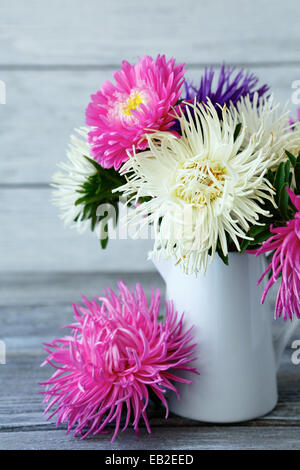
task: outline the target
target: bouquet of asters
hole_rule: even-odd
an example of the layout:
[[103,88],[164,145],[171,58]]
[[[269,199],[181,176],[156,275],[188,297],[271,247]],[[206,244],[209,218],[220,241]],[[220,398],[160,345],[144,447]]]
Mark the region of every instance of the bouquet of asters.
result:
[[279,286],[274,316],[286,319],[300,316],[300,123],[292,120],[287,106],[282,107],[271,94],[268,85],[259,85],[256,75],[242,69],[237,70],[223,64],[217,72],[211,67],[205,69],[197,85],[185,79],[185,65],[159,54],[156,59],[145,55],[134,66],[123,60],[121,69],[114,73],[114,83],[107,80],[91,98],[86,110],[86,127],[79,129],[76,136],[72,136],[67,162],[60,165],[62,170],[54,176],[55,202],[61,209],[61,215],[65,222],[84,230],[90,223],[91,230],[99,229],[102,248],[106,246],[109,237],[108,222],[103,212],[98,211],[99,207],[113,207],[117,215],[121,196],[131,208],[127,224],[139,224],[138,230],[150,223],[154,237],[152,257],[171,258],[189,275],[207,271],[216,254],[227,264],[229,251],[250,252],[255,255],[268,254],[269,264],[262,276],[269,275],[262,301],[273,284],[277,282]]

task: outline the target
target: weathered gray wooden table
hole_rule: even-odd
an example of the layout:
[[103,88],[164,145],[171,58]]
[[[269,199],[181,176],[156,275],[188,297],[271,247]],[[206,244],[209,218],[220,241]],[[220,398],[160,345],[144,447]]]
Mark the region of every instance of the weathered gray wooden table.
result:
[[[40,368],[41,363],[45,356],[41,344],[61,335],[60,326],[70,323],[72,316],[71,301],[79,301],[81,292],[90,297],[101,294],[106,285],[115,285],[120,276],[112,274],[87,273],[85,274],[42,273],[14,275],[0,275],[0,318],[1,324],[0,339],[5,341],[7,349],[7,365],[0,365],[0,449],[150,449],[179,449],[183,450],[196,449],[300,449],[300,366],[293,365],[291,361],[291,349],[286,350],[279,373],[279,404],[272,413],[258,420],[235,425],[210,425],[172,416],[166,421],[158,410],[151,414],[152,436],[148,435],[143,426],[137,438],[132,428],[120,434],[112,446],[110,442],[110,435],[103,435],[89,438],[83,441],[66,434],[64,425],[56,429],[53,419],[48,424],[42,414],[43,409],[38,383],[48,378],[52,371],[50,367]],[[139,280],[147,290],[150,285],[163,287],[158,275],[149,273],[133,274],[122,276],[129,285]]]

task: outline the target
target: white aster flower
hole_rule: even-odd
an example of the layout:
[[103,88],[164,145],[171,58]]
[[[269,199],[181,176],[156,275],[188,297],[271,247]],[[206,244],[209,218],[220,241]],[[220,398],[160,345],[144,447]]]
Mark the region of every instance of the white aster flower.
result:
[[[236,105],[238,113],[238,120],[246,122],[247,127],[243,145],[247,146],[250,139],[256,134],[260,135],[258,142],[258,146],[266,146],[265,151],[267,156],[273,159],[275,154],[277,158],[275,165],[287,159],[285,152],[286,149],[293,153],[296,149],[300,149],[300,133],[293,131],[290,122],[290,114],[287,103],[282,109],[280,104],[274,100],[273,96],[265,98],[259,98],[256,92],[252,100],[247,96],[241,99]],[[235,108],[231,110],[235,114]]]
[[[79,204],[75,207],[75,202],[81,197],[78,191],[87,180],[96,173],[96,167],[85,157],[89,157],[90,153],[90,146],[87,141],[87,135],[88,129],[82,127],[75,130],[79,136],[71,135],[69,147],[67,152],[68,162],[63,162],[58,165],[62,171],[55,173],[52,180],[53,182],[52,186],[56,188],[53,195],[53,202],[60,210],[60,217],[66,225],[77,228],[79,232],[84,231],[90,223],[89,220],[80,220],[83,214],[84,205]],[[73,220],[78,219],[76,223]]]
[[[228,235],[239,251],[239,238],[246,238],[250,225],[256,224],[260,215],[270,215],[261,207],[266,199],[273,201],[271,185],[264,176],[272,161],[267,157],[263,147],[259,148],[259,133],[249,139],[248,144],[243,146],[246,132],[246,123],[242,116],[242,129],[234,141],[234,133],[240,117],[223,107],[221,120],[210,101],[208,105],[202,104],[191,105],[187,110],[188,117],[180,116],[182,137],[178,138],[167,132],[148,135],[149,150],[133,154],[120,170],[127,176],[127,184],[118,189],[127,197],[135,193],[137,198],[150,196],[150,200],[137,205],[132,220],[142,224],[153,223],[155,240],[152,256],[174,257],[187,273],[195,273],[206,268],[209,254],[212,262],[219,241],[224,256],[228,255]],[[192,119],[190,111],[194,114]]]

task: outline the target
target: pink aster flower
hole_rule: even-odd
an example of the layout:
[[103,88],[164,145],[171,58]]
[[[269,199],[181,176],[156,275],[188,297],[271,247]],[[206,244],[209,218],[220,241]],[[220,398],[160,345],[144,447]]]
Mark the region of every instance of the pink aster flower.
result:
[[57,369],[52,377],[42,385],[46,386],[44,403],[48,403],[44,413],[55,407],[50,417],[57,414],[57,425],[63,422],[68,422],[68,432],[74,427],[74,435],[82,434],[82,439],[92,433],[97,434],[103,432],[109,423],[115,422],[114,440],[120,428],[122,409],[126,414],[123,430],[127,428],[132,415],[134,430],[138,432],[138,423],[142,415],[149,433],[151,433],[146,412],[149,401],[149,394],[151,390],[165,406],[167,418],[169,408],[164,393],[169,389],[178,394],[173,382],[193,383],[176,375],[176,371],[185,370],[198,373],[188,364],[195,359],[193,356],[195,344],[189,344],[192,339],[191,329],[183,331],[183,315],[179,319],[171,303],[165,303],[165,318],[163,322],[158,321],[160,306],[160,291],[153,292],[149,307],[141,285],[137,284],[135,291],[131,291],[121,280],[118,285],[119,296],[109,288],[100,303],[83,298],[85,306],[74,305],[75,323],[64,328],[72,328],[72,334],[53,341],[45,347],[49,355],[43,365],[48,363]]
[[264,290],[262,298],[263,303],[269,290],[281,275],[281,280],[276,302],[275,311],[275,319],[282,315],[285,321],[289,317],[292,321],[293,313],[300,319],[300,196],[296,196],[288,187],[287,189],[291,200],[297,211],[295,214],[294,219],[287,221],[286,226],[274,228],[272,225],[270,230],[274,235],[264,242],[260,248],[251,253],[258,255],[269,252],[274,251],[271,262],[257,283],[259,284],[267,273],[272,270],[271,276]]
[[137,149],[144,150],[147,146],[147,141],[144,133],[156,130],[166,131],[170,129],[174,123],[174,114],[172,110],[180,97],[183,83],[184,69],[184,64],[175,65],[174,57],[167,61],[165,56],[158,55],[156,60],[148,56],[142,57],[136,65],[132,65],[123,60],[121,70],[114,72],[115,85],[107,80],[101,88],[91,96],[92,101],[88,106],[86,112],[86,124],[94,128],[89,132],[89,142],[91,146],[91,154],[102,167],[119,169],[122,164],[129,158],[127,152],[132,150],[133,144]]

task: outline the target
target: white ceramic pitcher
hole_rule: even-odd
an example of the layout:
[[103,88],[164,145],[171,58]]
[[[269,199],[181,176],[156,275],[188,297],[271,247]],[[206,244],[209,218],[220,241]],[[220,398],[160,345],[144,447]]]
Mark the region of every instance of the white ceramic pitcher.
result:
[[277,403],[277,382],[276,377],[281,355],[295,326],[300,325],[297,321],[281,322],[282,332],[273,345],[271,326],[272,315],[269,306],[260,304],[262,289],[255,284],[263,271],[263,258],[245,254],[231,253],[228,267],[216,256],[212,264],[208,266],[205,276],[200,273],[198,277],[187,275],[171,260],[153,261],[167,284],[167,298],[172,299],[178,312],[185,312],[185,329],[195,324],[194,333],[197,344],[197,361],[192,364],[200,371],[200,376],[185,375],[194,381],[194,385],[179,385],[180,401],[173,393],[170,397],[170,410],[181,416],[208,422],[237,422],[256,418],[270,412]]

